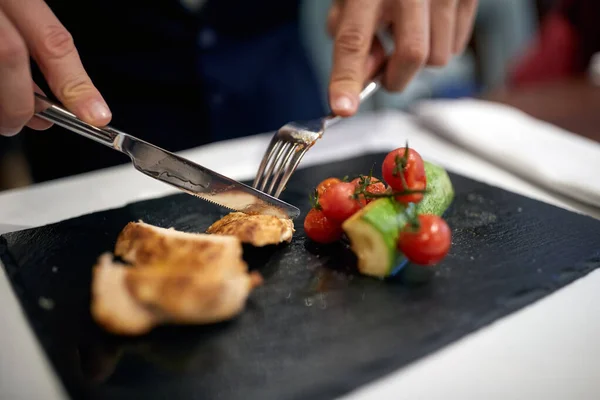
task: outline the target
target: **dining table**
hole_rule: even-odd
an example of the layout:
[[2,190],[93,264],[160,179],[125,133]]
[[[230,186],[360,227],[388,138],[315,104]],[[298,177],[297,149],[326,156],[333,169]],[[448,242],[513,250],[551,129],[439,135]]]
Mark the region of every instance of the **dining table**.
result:
[[[368,384],[346,395],[346,399],[557,399],[591,400],[600,397],[600,289],[600,271],[595,271],[536,302],[462,338],[403,368]],[[443,139],[417,122],[412,114],[394,110],[383,110],[359,114],[331,128],[303,159],[300,168],[346,159],[369,152],[386,151],[399,147],[407,140],[427,159],[444,166],[448,171],[575,212],[600,218],[600,211],[587,208],[538,186],[455,144]],[[174,189],[139,173],[129,163],[119,166],[12,190],[0,193],[0,233],[40,226],[98,211],[121,207],[129,203],[176,193]],[[0,267],[0,312],[3,327],[0,336],[0,399],[65,399],[66,394],[28,323],[3,269]],[[600,89],[583,81],[553,83],[532,89],[490,93],[486,99],[516,107],[537,118],[553,123],[573,132],[600,141]],[[179,153],[195,162],[235,179],[244,180],[252,179],[273,133],[213,143]]]

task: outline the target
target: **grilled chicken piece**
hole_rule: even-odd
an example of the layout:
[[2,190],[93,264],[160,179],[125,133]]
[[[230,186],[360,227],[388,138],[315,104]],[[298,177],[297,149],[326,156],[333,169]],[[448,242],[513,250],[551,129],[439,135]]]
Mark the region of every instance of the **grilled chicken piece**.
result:
[[128,223],[118,236],[114,251],[116,255],[129,263],[136,265],[167,265],[171,267],[182,268],[187,267],[205,269],[209,268],[214,269],[218,268],[222,265],[237,266],[245,269],[246,265],[242,258],[242,248],[238,240],[234,238],[220,237],[214,237],[206,234],[181,232],[171,228],[167,229],[154,226],[141,221]]
[[114,252],[133,266],[128,266],[114,261],[110,254],[101,255],[93,272],[92,303],[92,314],[96,321],[107,330],[115,334],[136,335],[147,333],[155,326],[166,323],[189,324],[207,324],[231,319],[243,310],[250,292],[263,281],[257,272],[248,273],[247,264],[243,261],[241,243],[237,238],[178,232],[173,229],[165,229],[139,222],[128,224],[118,237]]
[[269,245],[275,245],[284,242],[290,242],[295,231],[293,221],[286,218],[280,218],[270,215],[265,215],[259,214],[251,215],[239,212],[234,212],[227,215],[210,226],[206,232],[210,234],[235,236],[243,243],[247,243],[257,247],[263,247]]
[[130,268],[123,264],[114,262],[111,254],[107,253],[100,256],[96,265],[93,269],[92,298],[91,313],[95,320],[108,331],[117,334],[128,334],[132,335],[145,333],[151,330],[159,318],[153,310],[148,309],[134,298],[127,287],[127,276]]

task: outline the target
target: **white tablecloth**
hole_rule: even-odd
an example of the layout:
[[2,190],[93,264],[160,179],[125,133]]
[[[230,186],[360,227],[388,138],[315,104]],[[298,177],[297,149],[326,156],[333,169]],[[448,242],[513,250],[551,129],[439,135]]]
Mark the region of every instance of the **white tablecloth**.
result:
[[[600,272],[594,272],[538,302],[492,324],[399,371],[350,394],[348,399],[567,399],[588,400],[600,398],[600,317]],[[448,170],[561,207],[600,218],[599,210],[553,194],[519,178],[419,127],[410,116],[394,112],[384,112],[377,115],[356,117],[334,126],[306,156],[300,167],[347,158],[367,152],[392,149],[403,145],[406,140],[427,159],[445,166]],[[33,227],[104,209],[119,207],[127,203],[173,193],[173,189],[140,174],[130,166],[123,166],[0,194],[0,230],[9,230],[15,227]],[[62,394],[32,333],[26,325],[22,313],[4,275],[0,279],[0,299],[4,329],[0,337],[0,399],[46,399],[61,398]],[[181,153],[194,161],[236,179],[250,179],[255,172],[270,135],[258,136],[214,144]]]

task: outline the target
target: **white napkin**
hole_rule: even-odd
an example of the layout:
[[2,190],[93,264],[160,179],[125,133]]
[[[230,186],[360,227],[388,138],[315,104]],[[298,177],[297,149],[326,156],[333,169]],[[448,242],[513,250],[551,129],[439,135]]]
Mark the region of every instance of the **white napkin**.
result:
[[513,107],[480,100],[462,99],[460,100],[435,100],[421,102],[415,106],[414,112],[426,127],[445,138],[521,177],[545,188],[593,206],[600,207],[600,144],[529,116]]

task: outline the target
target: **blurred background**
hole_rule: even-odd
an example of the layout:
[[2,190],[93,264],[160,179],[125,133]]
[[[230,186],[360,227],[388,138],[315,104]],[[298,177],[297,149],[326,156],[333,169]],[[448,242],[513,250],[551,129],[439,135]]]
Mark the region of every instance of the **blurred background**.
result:
[[[583,84],[579,76],[587,70],[595,44],[585,38],[593,34],[579,29],[583,23],[579,16],[587,13],[600,2],[592,0],[582,8],[562,9],[558,3],[569,3],[556,0],[479,0],[479,8],[472,39],[467,52],[442,69],[425,69],[402,94],[391,94],[380,91],[362,107],[361,112],[390,108],[405,110],[420,99],[474,97],[489,98],[518,106],[531,114],[569,128],[576,125],[589,135],[593,135],[597,125],[582,122],[583,117],[574,115],[583,111],[576,103],[565,106],[569,99],[580,98],[582,87],[594,87],[586,79]],[[77,152],[85,139],[73,138],[73,134],[53,129],[46,132],[25,132],[13,138],[0,138],[0,191],[29,185],[128,161],[125,157],[70,170],[65,155],[53,154],[52,143],[62,137],[61,147],[72,145],[71,152]],[[301,0],[298,20],[301,43],[317,83],[321,103],[306,113],[314,117],[327,109],[326,92],[331,62],[332,42],[324,29],[330,2],[323,0]],[[251,124],[244,134],[254,134],[277,128],[280,121],[275,120],[266,124]],[[96,144],[90,144],[93,156],[88,153],[83,157],[108,157],[110,151]],[[119,125],[117,117],[112,125],[144,138],[138,130],[130,130],[125,120]],[[169,146],[168,140],[163,147],[175,151],[205,142]],[[66,165],[50,175],[35,171],[51,170],[51,166],[61,161]],[[559,105],[540,106],[540,99],[559,98]],[[572,45],[583,41],[584,55],[580,57]],[[538,63],[546,63],[551,59],[557,66],[544,70],[539,68]],[[204,30],[198,38],[200,42],[215,40]],[[585,102],[597,101],[596,91]],[[74,33],[78,47],[84,42]],[[246,67],[240,60],[242,74]],[[548,89],[548,84],[555,84],[554,89]],[[560,82],[572,82],[559,87]],[[105,87],[98,85],[103,93]],[[596,43],[600,35],[595,36]]]

